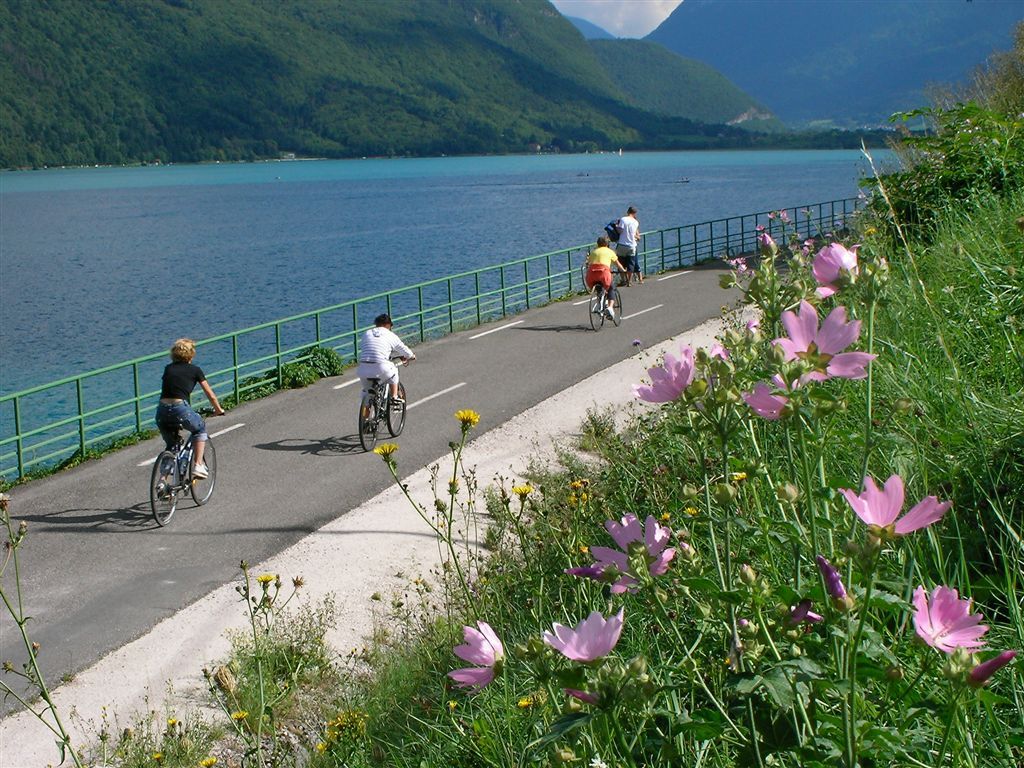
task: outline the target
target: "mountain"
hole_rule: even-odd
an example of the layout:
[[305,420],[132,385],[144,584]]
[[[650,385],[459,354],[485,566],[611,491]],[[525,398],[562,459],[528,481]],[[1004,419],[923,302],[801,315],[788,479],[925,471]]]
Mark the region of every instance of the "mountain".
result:
[[590,40],[616,39],[615,36],[605,30],[601,27],[591,22],[581,18],[576,17],[566,16],[565,18],[575,26],[585,39]]
[[647,39],[714,67],[783,120],[798,125],[820,121],[839,125],[880,124],[892,113],[927,105],[926,87],[935,83],[952,83],[964,79],[996,50],[1011,48],[1013,26],[1024,17],[1024,4],[1017,0],[891,0],[882,3],[868,0],[774,0],[770,2],[744,2],[740,0],[685,0]]
[[295,155],[335,157],[519,152],[538,145],[565,150],[747,146],[753,139],[739,129],[652,113],[626,102],[594,51],[570,23],[545,0],[418,0],[414,2],[338,2],[223,0],[0,0],[0,167],[72,164],[239,159]]
[[590,45],[608,73],[620,84],[620,95],[631,103],[648,111],[691,118],[710,123],[725,123],[760,130],[783,130],[783,125],[767,109],[757,103],[720,73],[706,64],[680,56],[659,44],[642,40],[615,39],[611,40],[591,40]]

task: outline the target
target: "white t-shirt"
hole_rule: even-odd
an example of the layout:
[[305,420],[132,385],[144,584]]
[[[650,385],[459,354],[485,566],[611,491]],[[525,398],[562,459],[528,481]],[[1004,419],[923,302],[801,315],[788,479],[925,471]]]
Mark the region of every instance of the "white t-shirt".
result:
[[359,354],[359,362],[379,363],[387,362],[393,357],[401,357],[412,358],[416,356],[400,339],[397,335],[387,328],[383,327],[374,327],[364,333],[361,340]]
[[630,215],[626,215],[619,220],[619,224],[620,234],[618,244],[634,249],[638,247],[639,224],[636,218]]

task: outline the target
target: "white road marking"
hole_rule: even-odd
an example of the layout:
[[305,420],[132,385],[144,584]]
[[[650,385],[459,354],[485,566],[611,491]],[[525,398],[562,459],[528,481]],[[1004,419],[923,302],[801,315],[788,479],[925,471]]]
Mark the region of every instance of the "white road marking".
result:
[[632,314],[628,315],[622,317],[623,320],[630,319],[651,311],[655,310],[664,306],[663,304],[659,304],[639,311]]
[[217,437],[244,426],[244,423],[238,423],[231,426],[210,434],[210,437]]
[[657,281],[662,281],[676,277],[692,273],[694,270],[685,270],[687,271],[682,271],[670,273],[664,276],[657,278]]
[[407,410],[427,402],[433,399],[441,396],[465,386],[466,382],[462,382],[457,384],[423,398],[407,405]]
[[[245,426],[245,423],[238,423],[231,426],[213,433],[210,433],[209,437],[217,437],[239,428]],[[148,466],[154,464],[157,457],[152,457],[136,465],[139,467]]]
[[357,384],[362,380],[357,378],[356,379],[342,383],[333,387],[334,390],[338,390],[352,385]]
[[524,322],[523,320],[519,320],[507,324],[475,335],[470,337],[470,340],[474,340],[490,334],[496,332],[503,330],[516,325],[520,324]]

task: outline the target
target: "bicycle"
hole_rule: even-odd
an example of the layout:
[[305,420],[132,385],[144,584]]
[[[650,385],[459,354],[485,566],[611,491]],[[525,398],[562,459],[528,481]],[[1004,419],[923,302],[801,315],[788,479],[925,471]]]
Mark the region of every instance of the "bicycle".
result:
[[[594,286],[588,306],[590,323],[593,330],[598,331],[602,328],[606,319],[611,319],[616,327],[620,326],[622,321],[622,305],[621,294],[618,288],[614,283],[606,295],[603,285],[599,283]],[[609,304],[609,299],[614,306],[614,312]]]
[[[393,437],[398,437],[404,429],[407,408],[406,391],[403,383],[399,382],[398,389],[399,402],[393,402],[390,393],[390,388],[387,381],[375,377],[368,380],[371,388],[363,391],[360,403],[358,417],[359,438],[363,451],[371,451],[376,444],[381,422],[385,422],[389,433]],[[398,365],[405,365],[403,361]]]
[[212,497],[216,483],[217,465],[216,454],[212,440],[207,439],[203,458],[209,472],[208,477],[201,479],[193,476],[193,452],[194,435],[190,433],[183,439],[181,433],[184,425],[178,424],[178,439],[171,449],[164,449],[156,459],[151,476],[150,489],[150,502],[155,521],[162,527],[169,523],[176,509],[179,497],[188,491],[198,506],[205,505]]

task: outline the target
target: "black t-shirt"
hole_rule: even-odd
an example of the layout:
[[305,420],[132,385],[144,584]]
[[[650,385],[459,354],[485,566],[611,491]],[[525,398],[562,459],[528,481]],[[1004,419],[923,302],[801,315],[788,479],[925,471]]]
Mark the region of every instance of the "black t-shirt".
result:
[[202,370],[197,366],[190,363],[180,362],[173,362],[165,367],[162,380],[161,398],[182,399],[188,401],[195,386],[206,379]]

